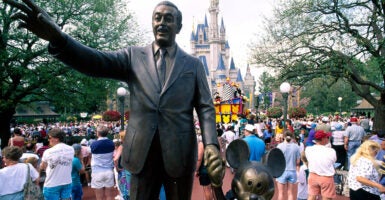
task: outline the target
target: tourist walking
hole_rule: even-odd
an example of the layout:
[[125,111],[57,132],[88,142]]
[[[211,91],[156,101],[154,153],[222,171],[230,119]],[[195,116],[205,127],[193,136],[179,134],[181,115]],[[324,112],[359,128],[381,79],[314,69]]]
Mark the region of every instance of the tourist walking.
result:
[[99,125],[96,131],[97,137],[97,141],[93,142],[90,147],[92,155],[91,158],[91,186],[94,190],[95,194],[97,200],[111,200],[113,197],[113,188],[115,184],[114,173],[113,153],[115,149],[115,146],[112,140],[108,139],[107,136],[109,132],[109,128],[105,126]]
[[317,130],[314,137],[315,141],[315,145],[306,147],[305,152],[308,163],[309,174],[308,181],[308,193],[309,195],[308,200],[315,200],[318,195],[321,195],[324,200],[332,199],[336,197],[336,193],[334,179],[335,170],[334,168],[334,164],[336,161],[336,154],[335,150],[324,145],[329,144],[329,138],[331,135],[331,133],[327,133],[322,130]]
[[277,200],[284,200],[284,192],[287,192],[287,198],[285,199],[292,200],[296,200],[295,186],[297,182],[297,168],[300,164],[300,149],[298,145],[295,141],[295,138],[293,133],[289,131],[285,131],[284,136],[284,141],[276,146],[283,152],[285,158],[286,164],[285,170],[280,177],[276,178],[277,184],[278,196]]
[[348,175],[349,195],[351,200],[361,200],[365,199],[376,200],[380,200],[380,194],[385,192],[385,187],[379,183],[379,174],[377,170],[378,166],[376,162],[375,157],[377,153],[380,149],[380,145],[376,142],[371,140],[367,140],[358,148],[356,152],[351,158],[351,164]]
[[332,147],[336,152],[337,159],[336,163],[338,163],[341,165],[337,168],[341,168],[345,166],[347,156],[346,151],[344,147],[344,138],[345,132],[343,129],[342,131],[343,127],[341,124],[336,124],[335,127],[335,131],[332,132]]
[[204,166],[203,156],[204,150],[204,145],[202,141],[202,137],[201,137],[200,133],[197,134],[198,150],[198,157],[196,167],[195,177],[199,177],[199,184],[202,186],[204,194],[204,200],[213,200],[214,198],[214,192],[212,188],[211,183],[206,166]]
[[20,128],[16,127],[15,129],[14,127],[13,133],[13,137],[9,139],[8,146],[17,146],[21,148],[23,148],[25,144],[25,138],[23,137],[22,130]]
[[79,144],[73,144],[72,146],[74,149],[74,156],[72,164],[72,170],[71,174],[72,182],[72,200],[81,200],[83,195],[82,185],[80,177],[80,174],[84,174],[85,172],[85,166],[83,162],[82,154],[81,149],[81,145]]
[[358,123],[358,119],[355,117],[351,117],[350,120],[351,126],[348,126],[345,131],[344,140],[344,147],[347,152],[347,157],[348,161],[347,165],[347,169],[349,169],[350,164],[350,160],[351,156],[355,153],[356,149],[361,145],[362,139],[363,139],[365,135],[365,131],[362,127],[357,124]]
[[47,149],[44,153],[42,159],[39,170],[41,172],[38,174],[42,174],[42,171],[45,171],[46,177],[44,182],[43,191],[44,198],[49,200],[54,199],[71,199],[72,185],[71,187],[72,180],[71,175],[72,169],[72,165],[74,154],[74,148],[64,143],[66,135],[62,130],[58,128],[54,128],[48,132],[48,136],[51,148]]
[[302,164],[299,169],[297,179],[298,185],[297,196],[297,200],[307,200],[308,198],[308,175],[309,177],[308,162],[304,151],[301,154],[301,158]]
[[29,173],[33,181],[36,181],[39,175],[37,171],[31,164],[19,163],[19,160],[23,153],[21,148],[16,146],[7,146],[2,151],[2,156],[5,167],[0,170],[0,200],[23,200],[24,198],[23,193],[24,185],[27,179],[28,171],[28,165],[30,171]]
[[245,126],[244,133],[245,137],[242,139],[245,140],[248,145],[250,152],[249,160],[251,161],[255,161],[260,162],[262,158],[265,153],[265,144],[262,139],[258,138],[254,133],[254,126],[250,124],[248,124]]

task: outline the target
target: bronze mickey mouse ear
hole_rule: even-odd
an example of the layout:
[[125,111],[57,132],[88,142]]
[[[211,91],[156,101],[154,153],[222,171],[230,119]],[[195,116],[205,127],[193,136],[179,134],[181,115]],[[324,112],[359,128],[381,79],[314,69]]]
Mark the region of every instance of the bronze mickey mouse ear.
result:
[[286,166],[285,158],[283,153],[280,149],[276,148],[272,148],[267,154],[265,158],[265,162],[264,162],[271,175],[275,178],[280,177],[284,171]]
[[250,153],[247,143],[243,140],[242,139],[238,139],[233,141],[228,145],[228,146],[226,150],[226,157],[227,161],[232,168],[237,169],[238,169],[241,164],[241,163],[246,162],[248,161]]

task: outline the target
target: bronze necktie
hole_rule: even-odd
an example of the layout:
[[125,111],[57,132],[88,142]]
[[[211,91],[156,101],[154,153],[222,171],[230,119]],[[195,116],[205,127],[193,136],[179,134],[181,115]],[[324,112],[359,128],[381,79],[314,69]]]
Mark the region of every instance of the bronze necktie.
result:
[[159,55],[156,65],[157,63],[157,68],[160,81],[162,87],[163,87],[165,83],[166,69],[166,61],[165,56],[168,50],[160,48],[159,51]]

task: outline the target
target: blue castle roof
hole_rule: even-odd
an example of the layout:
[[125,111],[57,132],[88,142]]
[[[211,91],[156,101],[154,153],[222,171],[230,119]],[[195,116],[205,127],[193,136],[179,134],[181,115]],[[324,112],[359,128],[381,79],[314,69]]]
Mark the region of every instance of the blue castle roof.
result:
[[220,71],[225,70],[226,70],[226,67],[225,67],[223,59],[221,55],[219,53],[219,60],[217,68],[217,70],[222,70]]
[[232,57],[231,59],[230,64],[230,70],[236,70],[234,62]]
[[197,29],[194,35],[193,31],[190,38],[191,42],[192,41],[198,42],[199,37],[198,39],[199,34],[198,34],[201,30],[203,33],[203,40],[207,42],[208,40],[207,34],[205,30],[205,24],[199,24],[197,25]]
[[226,75],[218,75],[218,77],[217,75],[218,79],[225,80],[227,78]]
[[242,75],[240,69],[238,69],[238,72],[236,82],[243,82],[243,81]]

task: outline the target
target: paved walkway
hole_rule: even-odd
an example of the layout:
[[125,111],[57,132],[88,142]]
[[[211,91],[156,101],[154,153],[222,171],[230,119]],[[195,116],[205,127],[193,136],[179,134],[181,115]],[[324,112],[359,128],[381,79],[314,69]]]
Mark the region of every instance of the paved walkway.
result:
[[[192,195],[192,200],[204,200],[203,194],[203,190],[201,186],[199,184],[199,180],[196,178],[195,177]],[[229,169],[230,168],[227,168],[224,180],[223,189],[224,192],[226,192],[230,190],[231,186],[231,181],[233,177],[233,175]],[[84,188],[83,186],[84,197],[83,195],[83,200],[94,200],[95,198],[94,194],[91,188],[85,186]],[[335,200],[349,200],[349,198],[344,196],[339,196],[339,194]],[[275,200],[277,199],[277,195],[275,194],[273,198],[273,200]],[[116,190],[115,195],[117,195],[117,191]]]

